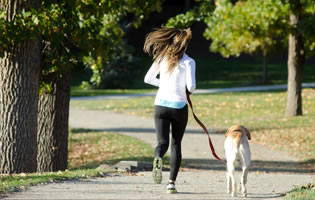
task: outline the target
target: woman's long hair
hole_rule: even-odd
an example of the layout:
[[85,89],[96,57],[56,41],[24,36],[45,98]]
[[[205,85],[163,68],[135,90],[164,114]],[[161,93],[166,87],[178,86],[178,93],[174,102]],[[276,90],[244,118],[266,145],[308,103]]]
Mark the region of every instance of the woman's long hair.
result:
[[192,37],[190,28],[181,30],[180,29],[161,27],[163,28],[154,29],[156,30],[147,34],[144,46],[144,52],[148,53],[149,55],[153,56],[153,60],[159,62],[163,59],[166,59],[168,63],[168,72],[172,72],[177,65],[179,60],[183,57],[183,55],[187,48],[188,44]]

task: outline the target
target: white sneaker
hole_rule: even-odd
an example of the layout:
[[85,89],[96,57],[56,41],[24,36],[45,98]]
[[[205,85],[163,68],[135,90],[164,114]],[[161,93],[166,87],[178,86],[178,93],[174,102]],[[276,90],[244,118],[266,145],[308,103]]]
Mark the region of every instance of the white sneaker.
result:
[[168,183],[167,188],[167,193],[169,194],[173,194],[177,193],[177,191],[175,187],[175,183]]

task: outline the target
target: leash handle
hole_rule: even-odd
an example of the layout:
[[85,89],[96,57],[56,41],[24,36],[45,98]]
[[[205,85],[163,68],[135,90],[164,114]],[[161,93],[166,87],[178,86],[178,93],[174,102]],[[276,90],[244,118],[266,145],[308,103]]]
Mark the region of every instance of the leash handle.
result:
[[198,124],[199,124],[206,134],[207,134],[210,148],[212,152],[212,154],[216,159],[225,163],[226,161],[221,159],[216,153],[213,145],[209,134],[207,128],[205,126],[198,118],[195,114],[194,112],[192,103],[190,97],[190,93],[187,91],[186,90],[187,100],[188,102],[192,111],[194,118]]

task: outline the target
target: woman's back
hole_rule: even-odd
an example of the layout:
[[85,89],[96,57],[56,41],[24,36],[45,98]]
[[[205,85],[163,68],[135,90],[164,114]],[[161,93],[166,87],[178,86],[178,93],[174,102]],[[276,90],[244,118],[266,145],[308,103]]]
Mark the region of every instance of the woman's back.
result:
[[156,101],[164,100],[174,102],[187,102],[186,95],[186,87],[192,92],[196,88],[195,77],[195,61],[187,55],[185,53],[181,59],[180,59],[178,64],[175,68],[171,73],[168,70],[168,64],[166,60],[162,61],[159,66],[160,70],[160,82],[159,89],[155,103],[159,103]]

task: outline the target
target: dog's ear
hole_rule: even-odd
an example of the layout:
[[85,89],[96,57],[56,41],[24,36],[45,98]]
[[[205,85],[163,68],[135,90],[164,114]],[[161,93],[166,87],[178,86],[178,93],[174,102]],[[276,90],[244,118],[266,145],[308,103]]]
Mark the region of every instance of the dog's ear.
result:
[[230,128],[226,131],[225,136],[226,137],[227,137],[230,131]]
[[249,140],[251,140],[251,135],[248,129],[243,126],[242,127],[245,132],[248,139]]

